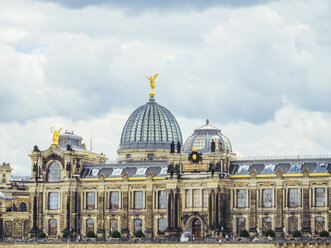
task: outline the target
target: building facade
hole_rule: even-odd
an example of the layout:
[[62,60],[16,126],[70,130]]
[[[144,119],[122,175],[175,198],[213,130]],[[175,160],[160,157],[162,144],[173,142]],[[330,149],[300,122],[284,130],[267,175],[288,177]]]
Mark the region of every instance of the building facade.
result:
[[189,232],[198,237],[212,237],[220,233],[238,235],[243,230],[247,230],[252,236],[264,235],[267,230],[274,230],[277,236],[290,236],[296,230],[317,236],[322,230],[331,231],[330,189],[331,185],[330,168],[331,158],[289,158],[238,160],[232,149],[230,140],[217,128],[210,125],[208,121],[183,142],[180,127],[171,112],[156,102],[153,94],[145,105],[136,109],[128,119],[123,129],[118,152],[120,162],[108,165],[106,155],[88,151],[81,138],[72,132],[66,132],[53,139],[53,144],[46,150],[40,150],[36,145],[29,155],[31,159],[31,177],[27,180],[10,179],[11,168],[9,164],[0,165],[2,177],[0,199],[0,238],[24,238],[38,236],[42,231],[50,238],[62,237],[64,231],[68,231],[73,235],[79,235],[84,238],[92,230],[98,238],[109,239],[116,229],[125,238],[133,237],[138,230],[142,231],[147,238],[160,237],[178,237],[184,232]]

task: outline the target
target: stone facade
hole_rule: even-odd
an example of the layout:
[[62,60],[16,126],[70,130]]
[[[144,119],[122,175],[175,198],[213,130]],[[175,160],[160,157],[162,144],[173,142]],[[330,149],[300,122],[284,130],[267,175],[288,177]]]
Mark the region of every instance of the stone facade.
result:
[[[331,231],[331,211],[330,205],[331,195],[330,158],[288,158],[244,160],[238,160],[236,154],[232,152],[230,141],[207,121],[206,125],[196,130],[184,144],[184,149],[172,142],[168,150],[150,148],[156,141],[149,143],[146,133],[146,150],[136,137],[129,145],[130,149],[119,149],[120,161],[115,164],[106,164],[107,159],[104,155],[87,151],[79,136],[67,132],[60,137],[59,144],[52,144],[47,150],[41,151],[36,145],[30,155],[31,161],[31,176],[29,180],[10,180],[11,167],[7,164],[0,166],[3,177],[0,199],[1,208],[0,225],[0,237],[5,238],[23,238],[37,236],[43,231],[49,238],[61,237],[66,230],[72,234],[86,239],[88,232],[94,232],[99,239],[109,239],[115,230],[119,231],[122,237],[134,237],[136,231],[141,230],[147,238],[160,237],[178,237],[185,232],[189,232],[198,237],[214,237],[221,234],[239,235],[240,231],[246,230],[253,236],[263,236],[269,230],[273,230],[277,236],[290,237],[295,230],[300,230],[305,235],[309,233],[317,237],[322,230]],[[139,149],[133,148],[137,142]],[[124,148],[128,144],[120,143]],[[130,130],[125,130],[129,137]],[[150,114],[148,120],[154,117]],[[187,151],[187,147],[194,148]],[[166,134],[171,137],[171,133]]]

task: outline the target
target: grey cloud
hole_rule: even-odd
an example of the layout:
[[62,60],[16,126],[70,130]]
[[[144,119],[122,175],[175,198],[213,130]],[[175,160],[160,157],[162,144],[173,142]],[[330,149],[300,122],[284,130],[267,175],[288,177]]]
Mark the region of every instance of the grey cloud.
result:
[[206,0],[202,1],[198,0],[170,0],[166,1],[158,0],[145,0],[141,1],[131,0],[122,1],[112,0],[96,0],[92,1],[88,0],[45,0],[51,2],[55,2],[69,8],[83,8],[89,6],[110,6],[128,9],[134,10],[136,11],[150,9],[156,9],[160,10],[169,9],[193,9],[200,10],[215,6],[221,6],[237,8],[238,7],[244,7],[251,6],[268,3],[273,0],[253,0],[249,1],[241,0],[234,0],[230,1],[226,0]]
[[[327,46],[323,46],[318,43],[327,33],[318,31],[313,28],[316,23],[312,21],[308,30],[285,19],[273,8],[264,6],[259,8],[228,10],[211,9],[203,13],[193,13],[189,15],[175,14],[171,17],[173,23],[191,22],[175,31],[175,25],[167,29],[167,25],[162,26],[152,38],[152,32],[163,20],[164,16],[151,14],[130,18],[109,15],[105,9],[84,10],[84,17],[80,14],[82,10],[71,10],[60,20],[57,29],[43,29],[53,25],[58,13],[48,12],[49,17],[39,33],[40,38],[35,43],[45,44],[40,52],[37,48],[25,54],[10,52],[7,46],[0,52],[12,61],[2,68],[0,83],[3,104],[0,109],[1,121],[25,121],[36,116],[59,115],[76,120],[87,120],[92,117],[100,116],[119,108],[135,108],[145,103],[148,99],[149,86],[145,76],[151,73],[160,73],[157,83],[156,98],[159,103],[173,112],[175,116],[206,119],[207,117],[216,122],[225,123],[242,120],[258,124],[272,120],[276,112],[287,104],[296,105],[305,109],[328,112],[330,89],[328,85],[330,52]],[[125,31],[108,29],[107,23],[116,23],[118,21]],[[139,38],[127,37],[127,27],[140,33]],[[96,27],[106,31],[104,35],[91,35],[87,34]],[[182,34],[185,45],[176,37],[176,32]],[[80,33],[72,32],[80,27],[88,27]],[[91,22],[100,11],[99,22]],[[201,43],[191,42],[192,36]],[[150,20],[154,20],[154,26],[150,26]],[[75,25],[68,20],[75,19]],[[55,8],[57,12],[63,9]]]

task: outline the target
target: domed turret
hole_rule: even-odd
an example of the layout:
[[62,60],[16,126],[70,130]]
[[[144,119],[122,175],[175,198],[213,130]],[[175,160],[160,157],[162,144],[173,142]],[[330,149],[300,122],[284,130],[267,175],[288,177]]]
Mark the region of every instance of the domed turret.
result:
[[187,152],[187,153],[191,152],[194,147],[195,147],[199,150],[198,151],[203,153],[207,153],[211,152],[211,142],[214,141],[215,143],[215,151],[219,151],[220,148],[225,150],[226,151],[232,152],[232,147],[230,142],[229,139],[222,134],[220,129],[217,129],[217,128],[210,125],[208,120],[207,120],[205,125],[197,129],[195,129],[193,135],[186,139],[183,149],[183,152]]
[[128,119],[123,129],[121,137],[120,150],[135,149],[170,149],[170,143],[180,141],[182,144],[182,137],[180,128],[176,120],[169,110],[155,102],[154,98],[150,98],[149,102],[135,110]]

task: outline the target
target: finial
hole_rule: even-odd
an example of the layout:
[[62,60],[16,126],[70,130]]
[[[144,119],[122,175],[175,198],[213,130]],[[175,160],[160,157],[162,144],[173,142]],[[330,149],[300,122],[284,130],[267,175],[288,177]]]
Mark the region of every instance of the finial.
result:
[[149,79],[150,83],[151,90],[150,93],[149,92],[151,98],[154,98],[155,94],[154,90],[155,88],[155,81],[156,77],[160,74],[155,74],[153,77],[152,75],[149,77],[146,76],[147,79]]
[[206,119],[206,125],[209,125],[209,121],[210,120]]
[[51,131],[53,134],[53,143],[51,144],[58,145],[58,141],[60,132],[61,132],[62,128],[60,128],[57,132],[54,127],[51,127]]

